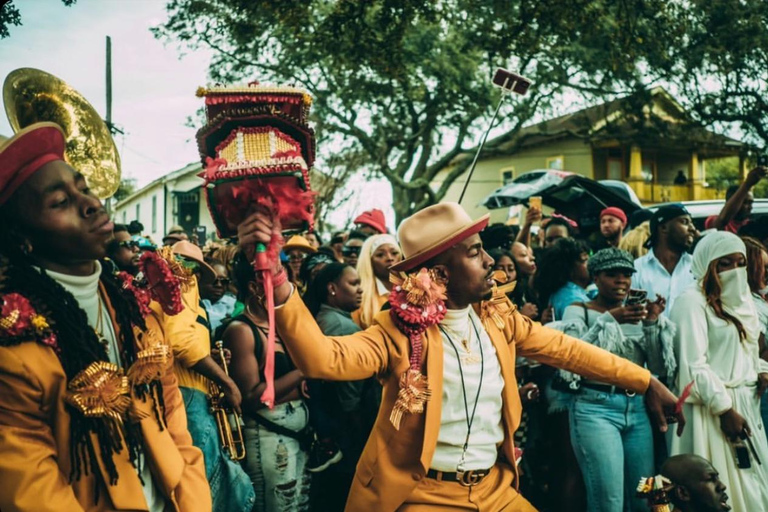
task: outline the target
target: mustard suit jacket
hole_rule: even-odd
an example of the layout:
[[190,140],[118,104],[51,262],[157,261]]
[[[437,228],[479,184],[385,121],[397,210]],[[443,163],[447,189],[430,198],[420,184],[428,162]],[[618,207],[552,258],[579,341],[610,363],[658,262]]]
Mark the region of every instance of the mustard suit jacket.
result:
[[[382,402],[375,424],[359,462],[346,507],[347,512],[392,512],[402,505],[428,470],[435,451],[441,420],[443,361],[443,342],[438,326],[432,326],[425,332],[423,373],[427,374],[431,397],[424,414],[404,414],[399,431],[390,423],[390,414],[397,398],[400,377],[409,367],[409,340],[393,323],[387,310],[379,313],[370,329],[348,336],[338,337],[325,337],[297,294],[293,293],[289,300],[275,312],[277,329],[294,362],[307,378],[331,380],[358,380],[377,375],[383,382]],[[499,327],[482,313],[483,309],[479,304],[476,308],[495,347],[504,381],[502,414],[505,438],[499,455],[514,467],[514,451],[513,434],[519,426],[522,410],[515,373],[515,357],[522,356],[583,375],[587,378],[608,383],[641,393],[646,391],[651,380],[649,371],[599,348],[532,321],[515,311],[509,309],[502,318],[503,328]]]
[[[70,484],[70,414],[65,407],[64,396],[67,389],[67,378],[58,358],[51,348],[38,342],[30,342],[8,347],[0,347],[0,512],[29,511],[39,512],[56,511],[145,511],[147,507],[139,477],[129,458],[127,446],[113,458],[119,477],[117,485],[104,485],[109,479],[97,448],[97,476],[93,471]],[[131,407],[143,412],[140,423],[144,441],[144,454],[150,466],[156,485],[168,502],[167,510],[189,512],[208,512],[212,508],[210,490],[206,477],[202,452],[194,446],[188,431],[184,406],[170,357],[162,379],[167,428],[161,430],[152,410],[152,400],[134,399]],[[146,318],[147,327],[164,336],[159,307],[153,303],[153,313]],[[103,288],[102,295],[111,314],[115,333],[119,332],[113,309]]]

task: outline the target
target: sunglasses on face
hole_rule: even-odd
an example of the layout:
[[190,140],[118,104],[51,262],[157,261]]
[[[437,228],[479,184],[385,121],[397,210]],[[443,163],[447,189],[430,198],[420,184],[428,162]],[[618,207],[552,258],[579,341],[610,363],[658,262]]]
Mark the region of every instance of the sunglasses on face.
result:
[[231,281],[229,278],[223,277],[218,277],[214,279],[214,284],[219,284],[224,287],[226,287],[230,285]]
[[345,247],[341,249],[344,256],[359,256],[361,248],[357,247]]
[[138,242],[133,241],[129,240],[130,241],[127,241],[119,242],[117,247],[131,250],[140,248]]
[[302,253],[303,254],[293,254],[288,256],[288,261],[292,261],[294,262],[298,261],[302,261],[305,259],[306,255]]

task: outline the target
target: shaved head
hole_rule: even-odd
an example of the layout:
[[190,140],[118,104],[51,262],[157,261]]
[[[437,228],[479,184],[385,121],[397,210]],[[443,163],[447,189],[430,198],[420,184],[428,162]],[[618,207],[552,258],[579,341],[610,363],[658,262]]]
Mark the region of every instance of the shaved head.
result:
[[661,469],[661,474],[669,479],[675,486],[670,495],[677,510],[688,512],[726,512],[731,509],[727,502],[726,486],[720,481],[717,469],[707,460],[699,456],[691,454],[684,454],[671,457],[665,462]]

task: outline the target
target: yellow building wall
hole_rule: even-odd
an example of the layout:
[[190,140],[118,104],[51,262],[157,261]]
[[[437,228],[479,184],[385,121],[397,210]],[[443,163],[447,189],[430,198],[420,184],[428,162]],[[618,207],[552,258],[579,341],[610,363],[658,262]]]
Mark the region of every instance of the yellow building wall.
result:
[[[512,156],[492,158],[479,161],[469,185],[462,204],[473,218],[489,213],[489,210],[479,204],[484,198],[503,185],[501,173],[505,170],[513,170],[515,177],[528,171],[546,169],[548,160],[562,156],[563,170],[580,174],[589,177],[593,177],[592,147],[577,139],[565,139],[540,146],[525,149]],[[443,201],[458,201],[468,173],[464,173],[450,187]],[[508,214],[508,208],[490,210],[492,223],[506,221]],[[438,174],[432,184],[434,190],[439,189],[448,170]]]

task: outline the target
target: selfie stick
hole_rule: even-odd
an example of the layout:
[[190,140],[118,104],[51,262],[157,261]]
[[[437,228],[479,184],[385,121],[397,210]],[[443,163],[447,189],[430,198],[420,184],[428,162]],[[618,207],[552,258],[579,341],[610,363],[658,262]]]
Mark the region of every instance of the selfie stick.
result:
[[501,96],[492,118],[477,150],[472,163],[466,180],[459,198],[458,203],[461,204],[474,171],[480,154],[485,144],[499,112],[503,102],[509,93],[515,90],[519,81],[508,76],[504,80],[503,84],[500,85],[501,90]]

